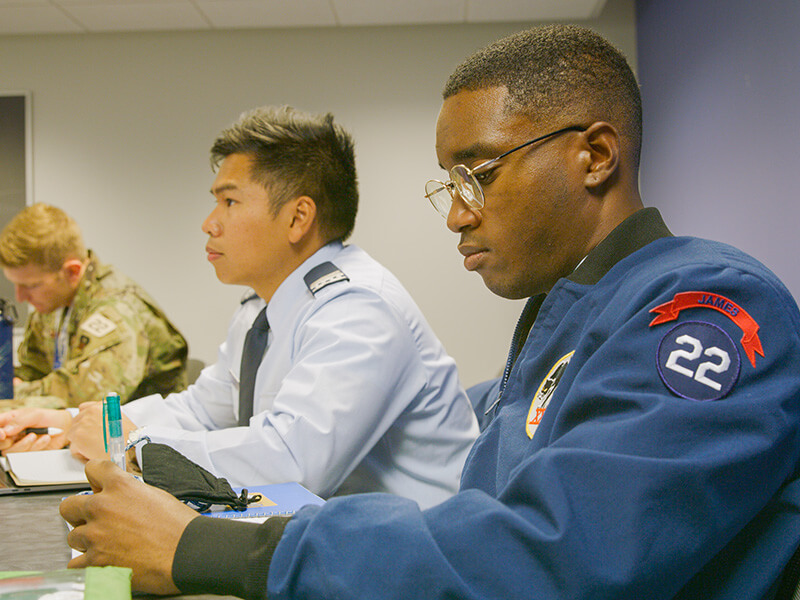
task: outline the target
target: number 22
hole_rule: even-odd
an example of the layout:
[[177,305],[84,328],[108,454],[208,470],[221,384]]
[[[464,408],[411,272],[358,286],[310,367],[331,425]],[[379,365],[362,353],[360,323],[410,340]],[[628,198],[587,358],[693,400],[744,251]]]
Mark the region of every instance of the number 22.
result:
[[[728,353],[715,346],[703,350],[702,342],[690,335],[681,335],[675,339],[677,344],[684,346],[691,346],[691,350],[677,349],[671,352],[666,362],[665,366],[670,369],[685,376],[693,379],[717,391],[721,389],[722,385],[706,376],[707,371],[715,373],[724,373],[730,366],[730,357]],[[677,362],[681,359],[691,362],[697,360],[702,354],[711,358],[717,358],[719,362],[709,361],[701,362],[695,372]]]

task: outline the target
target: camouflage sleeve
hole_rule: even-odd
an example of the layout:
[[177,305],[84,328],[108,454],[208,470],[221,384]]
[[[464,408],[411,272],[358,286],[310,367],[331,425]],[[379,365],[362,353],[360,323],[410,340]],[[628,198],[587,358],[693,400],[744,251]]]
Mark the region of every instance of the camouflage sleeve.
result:
[[90,311],[77,326],[76,332],[70,340],[69,357],[61,367],[34,381],[25,381],[15,386],[15,397],[52,396],[64,398],[69,406],[78,406],[81,402],[99,400],[111,391],[118,392],[124,403],[130,397],[145,375],[149,343],[139,310],[128,303],[110,300]]
[[17,360],[19,365],[14,368],[15,376],[23,380],[28,381],[41,378],[52,370],[52,357],[48,353],[48,346],[53,344],[44,334],[42,320],[33,312],[26,323],[24,335],[17,352]]

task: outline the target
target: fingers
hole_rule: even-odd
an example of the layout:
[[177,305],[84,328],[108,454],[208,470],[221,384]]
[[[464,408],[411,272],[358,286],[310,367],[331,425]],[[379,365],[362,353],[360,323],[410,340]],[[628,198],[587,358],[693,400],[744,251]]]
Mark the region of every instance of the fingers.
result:
[[39,451],[48,449],[52,441],[52,437],[48,434],[38,435],[34,433],[31,433],[24,436],[21,441],[24,441],[27,445],[26,451]]
[[59,508],[61,515],[72,527],[67,536],[67,542],[70,547],[81,553],[68,562],[68,568],[84,568],[90,566],[106,566],[101,557],[98,556],[88,539],[91,535],[89,531],[93,525],[86,519],[90,519],[91,509],[89,505],[93,498],[91,495],[77,495],[64,500]]
[[49,443],[50,436],[39,436],[35,433],[31,433],[18,438],[5,440],[9,442],[9,446],[4,449],[6,453],[23,452],[46,449],[40,444],[37,438],[42,437],[47,437]]
[[0,427],[4,427],[10,423],[13,423],[15,416],[18,411],[14,410],[10,410],[12,411],[7,411],[0,413]]
[[71,444],[69,447],[71,454],[76,458],[85,462],[91,459],[87,456],[80,450],[80,449],[77,445]]
[[112,462],[108,460],[91,460],[86,465],[85,470],[87,478],[91,484],[99,489],[103,489],[110,486],[115,480],[119,480],[128,476]]
[[85,459],[100,458],[106,458],[106,453],[103,438],[103,424],[101,407],[100,403],[83,403],[81,407],[81,411],[73,420],[67,435],[71,450],[74,455]]
[[59,449],[64,447],[67,441],[66,436],[62,434],[56,435],[30,433],[17,438],[8,438],[0,442],[0,450],[6,453],[35,451]]
[[59,513],[74,529],[68,533],[68,542],[72,548],[82,551],[86,550],[85,542],[81,545],[80,541],[85,539],[84,532],[81,528],[90,521],[94,510],[93,506],[99,501],[98,494],[104,490],[115,487],[119,479],[130,477],[109,460],[94,460],[87,463],[85,472],[92,489],[93,494],[84,493],[71,496],[64,499],[59,506]]
[[126,472],[122,470],[112,462],[106,459],[96,459],[88,461],[85,468],[85,473],[94,493],[97,493],[105,489],[113,488],[122,483],[126,483],[130,477]]
[[[88,500],[88,495],[74,495],[64,499],[59,506],[59,511],[63,519],[70,524],[73,528],[76,528],[86,523],[86,507],[85,505]],[[73,529],[69,532],[67,537],[69,545],[74,548],[79,550],[84,551],[85,547],[73,544],[75,540],[76,536]]]
[[4,413],[0,413],[0,440],[4,441],[13,440],[22,431],[25,426],[25,413],[21,411],[13,410]]
[[79,569],[88,567],[92,565],[85,553],[81,553],[81,554],[73,558],[68,562],[67,567],[71,569]]
[[133,573],[132,584],[134,589],[150,593],[167,594],[178,593],[171,576],[172,559],[183,532],[193,518],[203,518],[166,492],[137,480],[107,460],[93,460],[86,464],[86,475],[95,493],[69,497],[62,502],[59,508],[62,517],[74,527],[67,536],[68,545],[84,554],[72,559],[68,566],[72,568],[113,565],[131,568]]
[[0,413],[0,426],[6,430],[10,427],[22,427],[42,425],[36,422],[40,419],[48,412],[43,409],[31,408],[20,408]]
[[84,402],[79,407],[79,411],[72,421],[72,429],[84,426],[92,427],[99,423],[102,423],[102,405],[96,402]]
[[59,410],[32,408],[24,408],[0,413],[0,450],[4,451],[15,452],[61,448],[67,441],[66,433],[54,435],[40,436],[33,434],[24,434],[24,430],[29,427],[56,427],[67,433],[71,422],[71,417],[67,411]]

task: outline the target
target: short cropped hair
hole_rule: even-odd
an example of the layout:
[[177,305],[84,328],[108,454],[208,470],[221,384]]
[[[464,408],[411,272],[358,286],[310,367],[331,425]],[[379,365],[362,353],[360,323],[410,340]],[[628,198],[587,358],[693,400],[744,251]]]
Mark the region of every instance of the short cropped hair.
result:
[[321,233],[326,241],[346,239],[353,231],[358,205],[358,191],[353,138],[335,122],[332,114],[318,115],[306,113],[287,106],[279,107],[266,106],[244,113],[233,125],[222,132],[213,144],[211,151],[212,166],[216,168],[229,154],[240,153],[249,155],[253,161],[251,177],[265,187],[270,194],[273,215],[277,215],[286,202],[303,195],[311,197],[316,204]]
[[56,207],[41,203],[37,203],[27,207],[17,214],[0,233],[0,265],[5,268],[14,268],[26,266],[30,264],[37,266],[46,271],[53,272],[60,270],[66,261],[71,259],[86,260],[88,253],[83,240],[81,232],[76,222],[62,210]]
[[622,136],[627,137],[637,166],[641,146],[642,124],[641,96],[635,76],[622,53],[601,36],[586,27],[558,24],[530,29],[505,37],[477,52],[456,68],[446,83],[443,93],[444,100],[462,90],[473,91],[493,87],[506,87],[509,95],[507,111],[523,114],[536,122],[551,122],[554,128],[572,125],[588,125],[596,121],[607,121],[616,127]]

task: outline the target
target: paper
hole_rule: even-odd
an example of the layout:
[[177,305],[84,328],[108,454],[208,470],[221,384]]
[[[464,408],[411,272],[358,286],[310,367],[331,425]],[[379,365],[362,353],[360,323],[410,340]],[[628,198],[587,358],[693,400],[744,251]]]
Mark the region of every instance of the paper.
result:
[[6,454],[9,474],[19,486],[27,486],[53,484],[87,482],[84,470],[85,464],[70,453],[69,449],[11,453]]

